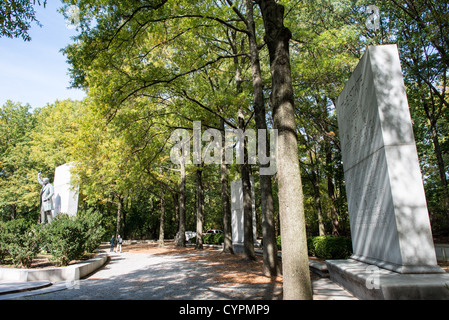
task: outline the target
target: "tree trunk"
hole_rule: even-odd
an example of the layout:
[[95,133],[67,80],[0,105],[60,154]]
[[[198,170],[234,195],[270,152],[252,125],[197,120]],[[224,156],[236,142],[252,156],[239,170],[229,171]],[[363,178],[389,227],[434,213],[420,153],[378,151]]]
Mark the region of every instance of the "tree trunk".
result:
[[180,162],[180,183],[179,206],[179,222],[176,246],[181,247],[185,247],[185,230],[185,202],[186,192],[185,190],[186,178],[185,163],[183,158]]
[[197,182],[197,205],[196,228],[196,234],[197,232],[196,241],[196,249],[203,249],[203,238],[202,236],[203,232],[204,210],[204,194],[202,178],[202,170],[199,164],[196,172]]
[[311,164],[311,178],[314,194],[314,202],[317,213],[318,226],[319,232],[319,236],[321,236],[325,235],[325,225],[324,225],[322,209],[321,202],[321,196],[319,186],[319,178],[318,169],[316,163],[316,161],[314,162],[312,153],[309,150],[309,157]]
[[333,181],[334,173],[334,169],[332,163],[332,152],[329,138],[325,138],[326,165],[328,169],[326,170],[327,180],[327,185],[328,195],[331,201],[330,216],[332,223],[332,234],[339,236],[339,228],[338,213],[336,205],[335,192],[335,186]]
[[448,186],[444,161],[442,155],[438,134],[436,126],[436,120],[432,120],[434,121],[430,121],[432,138],[436,157],[439,171],[440,179],[442,185],[445,192],[446,194],[448,190]]
[[[264,274],[268,276],[276,276],[280,274],[280,267],[278,261],[276,239],[274,221],[274,211],[271,176],[265,175],[260,175],[261,200],[262,218],[263,248]],[[267,130],[263,87],[259,56],[259,51],[257,45],[255,27],[253,16],[253,1],[247,0],[246,3],[247,24],[251,64],[254,99],[254,107],[256,127],[263,130]],[[267,156],[269,155],[269,149],[270,143],[266,134]],[[271,164],[261,164],[260,167],[267,167]]]
[[[240,165],[242,182],[243,196],[243,204],[244,206],[243,211],[244,219],[243,223],[244,231],[244,252],[243,252],[245,259],[250,260],[255,260],[254,242],[253,225],[253,214],[252,205],[251,186],[248,160],[247,143],[245,138],[243,142],[244,155],[244,159],[243,164]],[[239,109],[239,125],[240,129],[244,130],[244,120],[243,115]]]
[[260,0],[258,3],[262,13],[265,29],[265,41],[269,50],[272,84],[271,102],[273,109],[274,126],[278,131],[278,159],[279,209],[281,228],[283,280],[283,291],[284,299],[312,299],[312,292],[308,258],[302,186],[298,156],[298,144],[294,111],[293,95],[289,51],[290,30],[283,25],[284,8],[273,0]]
[[222,134],[222,161],[220,165],[221,177],[221,188],[222,208],[223,212],[224,240],[223,253],[227,253],[234,254],[232,246],[232,231],[231,214],[230,201],[228,181],[228,176],[227,167],[225,161],[225,149],[226,151],[225,132],[224,122],[221,118],[220,123],[220,127]]
[[122,198],[120,197],[118,197],[117,205],[117,209],[116,234],[116,240],[118,237],[118,235],[120,235],[121,228],[121,224],[122,206],[123,205]]
[[[324,140],[324,147],[326,163],[326,168],[327,190],[329,198],[331,202],[330,213],[330,217],[332,224],[332,234],[339,236],[339,229],[338,212],[336,204],[335,187],[333,179],[335,174],[334,166],[332,162],[332,152],[331,139],[329,135],[325,135]],[[324,105],[324,111],[327,115],[327,109]],[[330,132],[328,128],[326,128],[326,132]]]
[[17,215],[17,206],[16,204],[12,204],[11,207],[11,212],[10,216],[11,220],[15,220]]
[[121,236],[124,240],[125,239],[127,238],[126,229],[126,225],[127,211],[129,208],[127,204],[129,198],[126,194],[122,200],[122,219],[121,224],[123,227],[122,226]]
[[165,221],[164,223],[165,217],[165,198],[164,187],[161,182],[160,186],[161,190],[160,201],[161,199],[161,213],[160,218],[159,235],[159,239],[158,244],[161,248],[162,247],[165,245],[164,240],[164,227]]
[[435,114],[435,112],[431,112],[429,104],[422,98],[422,102],[425,112],[430,124],[430,128],[432,137],[432,141],[434,146],[434,150],[437,162],[442,190],[442,205],[447,214],[448,228],[449,226],[449,192],[444,161],[442,155],[438,134],[437,127],[437,120],[438,118]]

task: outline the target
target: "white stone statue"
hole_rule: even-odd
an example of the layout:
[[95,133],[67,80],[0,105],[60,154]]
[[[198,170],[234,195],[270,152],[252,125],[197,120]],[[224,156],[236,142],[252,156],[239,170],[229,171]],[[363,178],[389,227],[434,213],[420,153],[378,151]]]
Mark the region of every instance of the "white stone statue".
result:
[[40,193],[41,201],[41,208],[40,210],[41,224],[51,223],[53,217],[52,214],[53,206],[53,202],[52,198],[54,194],[54,190],[53,186],[49,183],[49,179],[44,177],[43,181],[40,176],[42,172],[38,172],[38,182],[41,186],[42,184],[42,189]]

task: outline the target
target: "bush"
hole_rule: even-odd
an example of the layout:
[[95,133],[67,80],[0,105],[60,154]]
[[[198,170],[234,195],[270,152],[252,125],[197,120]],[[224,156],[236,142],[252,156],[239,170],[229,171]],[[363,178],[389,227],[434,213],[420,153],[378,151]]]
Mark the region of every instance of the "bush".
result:
[[[222,234],[216,233],[218,234],[204,234],[203,237],[203,244],[209,244],[222,245],[220,244],[224,242],[224,235]],[[196,244],[197,238],[198,237],[193,237],[190,241],[191,243]]]
[[214,234],[212,238],[213,244],[219,245],[224,242],[224,235],[220,233],[215,233],[217,234]]
[[59,214],[51,223],[45,226],[45,236],[47,249],[52,253],[51,261],[60,266],[66,266],[70,261],[81,258],[83,256],[87,239],[85,233],[86,224],[79,219],[72,217],[70,217],[66,214]]
[[276,243],[279,250],[283,249],[282,248],[281,243],[281,237],[279,234],[276,238]]
[[[325,259],[345,259],[349,257],[352,253],[352,243],[350,238],[343,237],[339,237],[332,235],[326,235],[324,236],[311,237],[307,239],[308,255],[310,256],[314,256]],[[279,235],[276,239],[277,245],[280,250],[281,248],[281,236]]]
[[203,237],[203,244],[212,244],[213,240],[213,234],[204,234]]
[[16,220],[12,220],[2,224],[0,234],[0,258],[4,259],[8,257],[12,260],[13,264],[17,266],[21,265],[27,268],[31,266],[33,260],[40,251],[41,237],[41,225],[34,225],[22,219],[18,219]]
[[0,222],[0,261],[5,262],[11,260],[13,264],[17,266],[21,265],[28,268],[31,266],[33,260],[42,249],[47,250],[52,254],[50,260],[61,266],[66,266],[70,261],[81,258],[87,252],[93,252],[100,244],[105,233],[105,229],[101,225],[102,216],[94,211],[80,216],[74,217],[70,217],[66,214],[60,214],[49,224],[43,226],[39,224],[34,224],[23,219],[12,220],[7,222]]
[[106,231],[101,225],[102,217],[100,213],[94,212],[90,212],[82,216],[76,217],[82,225],[85,236],[85,241],[84,250],[89,253],[94,251],[101,243],[102,239],[106,232]]
[[2,263],[4,262],[6,257],[7,257],[8,252],[7,251],[6,246],[3,242],[2,238],[3,238],[4,231],[6,227],[4,222],[0,221],[0,263]]
[[339,237],[331,235],[326,235],[324,236],[320,236],[308,238],[307,242],[308,248],[308,253],[310,256],[314,256],[325,259],[345,259],[349,257],[352,253],[352,244],[351,239],[343,237]]

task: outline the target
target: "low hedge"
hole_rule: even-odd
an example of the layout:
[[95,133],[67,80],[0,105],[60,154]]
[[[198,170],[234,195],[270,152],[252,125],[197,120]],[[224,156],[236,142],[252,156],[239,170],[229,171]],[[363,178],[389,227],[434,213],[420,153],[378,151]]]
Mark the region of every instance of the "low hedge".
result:
[[101,216],[94,214],[90,214],[87,216],[70,217],[66,214],[60,214],[49,224],[43,225],[30,223],[22,219],[13,220],[6,222],[2,222],[0,226],[0,261],[3,262],[11,261],[16,266],[30,267],[34,258],[42,251],[48,251],[51,255],[50,260],[60,266],[66,266],[73,260],[79,259],[86,253],[90,253],[100,245],[104,230],[100,225]]
[[[203,244],[209,244],[222,245],[220,244],[224,242],[224,235],[222,234],[217,233],[215,234],[207,234],[203,235]],[[195,244],[196,244],[197,237],[193,237],[190,241]]]
[[349,257],[352,253],[352,243],[350,238],[334,236],[335,235],[326,235],[324,236],[320,236],[308,238],[307,242],[309,255],[325,259],[345,259]]
[[[345,259],[349,257],[352,253],[352,243],[350,238],[342,237],[331,235],[326,235],[322,236],[311,237],[307,239],[308,255],[313,256],[320,258],[327,259]],[[277,236],[276,240],[278,247],[281,251],[281,236]]]

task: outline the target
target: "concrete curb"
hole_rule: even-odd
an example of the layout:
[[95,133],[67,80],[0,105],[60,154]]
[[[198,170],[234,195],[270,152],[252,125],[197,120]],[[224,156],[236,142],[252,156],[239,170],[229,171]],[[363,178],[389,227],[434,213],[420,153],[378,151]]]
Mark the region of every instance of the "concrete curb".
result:
[[7,283],[0,283],[0,296],[4,294],[18,293],[30,290],[41,289],[53,285],[48,281],[35,281],[37,282],[33,282]]
[[[78,284],[78,281],[70,282],[71,281],[54,283],[46,282],[49,284],[46,286],[38,284],[46,281],[37,281],[39,282],[15,283],[4,283],[4,292],[0,296],[0,300],[10,300],[23,298],[23,297],[39,295],[68,289],[77,288]],[[25,290],[16,290],[21,288],[28,283],[29,287]],[[9,288],[5,286],[10,284]]]
[[42,269],[27,269],[5,268],[0,268],[0,281],[11,282],[15,282],[48,281],[53,282],[74,281],[78,280],[93,272],[102,266],[107,262],[108,256],[109,255],[100,253],[96,257],[85,262],[70,266],[65,267]]

